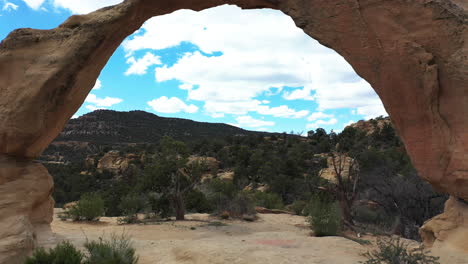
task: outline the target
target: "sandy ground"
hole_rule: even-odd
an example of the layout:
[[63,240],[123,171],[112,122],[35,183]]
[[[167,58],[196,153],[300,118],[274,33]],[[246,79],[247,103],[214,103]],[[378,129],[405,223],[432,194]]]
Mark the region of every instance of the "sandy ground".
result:
[[[166,222],[154,224],[122,225],[117,224],[116,218],[102,218],[99,223],[82,223],[66,222],[55,219],[51,226],[55,236],[42,242],[45,247],[53,245],[61,240],[69,240],[80,248],[87,238],[91,240],[97,239],[101,236],[108,236],[113,233],[120,234],[124,232],[131,236],[135,247],[140,258],[140,264],[167,263],[194,263],[213,264],[218,263],[247,264],[284,264],[288,263],[301,264],[356,264],[365,259],[360,255],[369,250],[369,246],[364,246],[342,237],[326,237],[322,238],[312,237],[303,216],[262,214],[257,222],[222,221],[227,226],[210,226],[209,222],[220,222],[204,214],[187,215],[188,221]],[[442,264],[466,264],[468,261],[459,259],[452,256],[445,256]]]

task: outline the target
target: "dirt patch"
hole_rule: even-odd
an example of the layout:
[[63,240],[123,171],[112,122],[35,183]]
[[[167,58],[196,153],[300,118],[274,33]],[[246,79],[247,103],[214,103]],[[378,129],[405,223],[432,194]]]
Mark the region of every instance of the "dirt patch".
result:
[[[95,239],[115,233],[119,234],[126,233],[131,236],[135,247],[140,258],[140,264],[171,264],[175,263],[210,264],[265,264],[303,264],[355,264],[363,260],[361,254],[369,250],[370,246],[363,246],[346,238],[338,237],[327,237],[319,238],[310,236],[305,217],[290,215],[260,214],[258,221],[252,222],[213,219],[208,214],[192,214],[187,216],[188,221],[175,221],[133,225],[118,225],[116,218],[102,218],[100,224],[83,222],[66,222],[55,218],[52,224],[54,237],[41,242],[43,246],[52,246],[61,240],[69,240],[80,248],[87,239]],[[452,261],[440,263],[460,264],[465,263]]]

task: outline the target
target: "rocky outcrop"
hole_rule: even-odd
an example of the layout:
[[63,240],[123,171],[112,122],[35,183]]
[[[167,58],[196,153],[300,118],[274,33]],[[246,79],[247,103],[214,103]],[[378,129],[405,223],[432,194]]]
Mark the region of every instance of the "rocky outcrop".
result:
[[468,245],[466,241],[468,234],[468,203],[460,200],[452,196],[446,203],[443,213],[426,222],[420,229],[420,234],[424,242],[427,247],[432,247],[437,250],[437,249],[454,250],[461,251],[468,254]]
[[235,173],[232,171],[223,171],[225,172],[221,172],[217,174],[217,178],[221,180],[228,181],[233,181],[234,179]]
[[[39,183],[46,173],[41,169],[33,173],[29,168],[36,166],[29,161],[19,164],[11,160],[36,158],[59,133],[67,121],[84,101],[107,61],[123,40],[141,26],[144,21],[153,16],[168,14],[179,9],[201,10],[227,3],[236,4],[244,8],[257,8],[268,7],[278,9],[291,16],[297,25],[307,34],[340,53],[353,66],[357,73],[367,80],[380,96],[420,175],[440,190],[468,201],[468,116],[468,55],[467,4],[465,0],[274,0],[175,0],[171,1],[127,0],[122,4],[97,11],[87,15],[71,17],[57,28],[50,30],[18,29],[11,33],[0,45],[0,150],[0,154],[18,158],[7,158],[3,165],[14,169],[16,174],[3,174],[2,178],[12,178],[16,181],[30,177]],[[28,207],[14,208],[30,200],[26,195],[7,196],[13,189],[5,189],[9,182],[3,182],[0,201],[13,199],[11,209],[14,215],[22,217],[25,223],[32,223],[34,217],[23,212]],[[0,234],[3,248],[11,248],[11,252],[28,247],[6,242],[25,237],[16,231],[16,235]],[[36,190],[41,186],[40,194],[50,192],[47,185],[25,183],[14,188]],[[20,221],[15,221],[21,230],[33,230]],[[8,225],[10,220],[2,215],[1,225]]]
[[130,153],[122,156],[119,151],[109,151],[98,161],[97,168],[98,172],[108,171],[115,175],[121,175],[126,174],[131,167],[132,162],[140,161],[140,156]]
[[350,125],[349,126],[360,130],[363,131],[368,135],[372,134],[376,131],[383,129],[386,125],[392,125],[389,116],[385,118],[377,119],[373,119],[365,121],[366,120],[361,120],[357,122]]
[[[353,159],[347,156],[340,154],[335,154],[332,156],[327,156],[327,167],[320,170],[319,172],[319,176],[324,179],[330,182],[335,184],[338,182],[337,178],[338,174],[342,179],[348,179],[352,177],[358,173],[359,169],[357,162]],[[323,156],[325,155],[320,155]]]
[[25,257],[36,244],[38,239],[50,232],[50,224],[52,220],[53,208],[54,203],[50,196],[53,188],[53,183],[52,178],[41,164],[26,160],[21,160],[4,156],[0,156],[0,263],[22,263]]
[[[267,192],[270,188],[270,186],[269,185],[264,183],[260,184],[255,183],[250,183],[249,185],[245,186],[243,190],[246,191],[263,192],[263,193]],[[232,173],[232,178],[228,178],[225,180],[233,181],[234,177],[234,173]],[[223,179],[222,177],[221,179]]]

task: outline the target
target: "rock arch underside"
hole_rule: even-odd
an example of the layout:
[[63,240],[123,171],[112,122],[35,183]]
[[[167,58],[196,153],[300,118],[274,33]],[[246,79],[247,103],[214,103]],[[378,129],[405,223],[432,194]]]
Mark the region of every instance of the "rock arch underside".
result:
[[246,9],[259,8],[279,9],[291,17],[304,32],[339,53],[351,64],[358,74],[369,82],[381,98],[420,175],[438,190],[452,195],[443,214],[426,223],[420,232],[428,245],[438,242],[449,243],[468,235],[468,14],[468,0],[174,0],[168,1],[146,0],[128,0],[118,5],[108,7],[86,15],[72,16],[57,28],[49,30],[19,29],[12,32],[0,43],[0,263],[21,263],[21,259],[31,251],[39,237],[47,235],[52,218],[53,202],[51,195],[53,188],[52,178],[41,164],[34,161],[57,135],[83,102],[109,58],[125,38],[139,28],[149,18],[182,9],[201,10],[225,4],[234,4]]

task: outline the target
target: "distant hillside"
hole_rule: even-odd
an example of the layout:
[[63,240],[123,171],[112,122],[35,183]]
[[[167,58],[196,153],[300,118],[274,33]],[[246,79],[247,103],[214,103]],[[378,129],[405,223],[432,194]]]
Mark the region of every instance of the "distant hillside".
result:
[[122,112],[107,110],[97,110],[75,119],[71,119],[67,124],[64,129],[44,153],[41,159],[42,161],[63,162],[75,160],[82,160],[88,155],[101,151],[105,148],[139,144],[150,144],[157,143],[163,136],[169,136],[182,141],[191,141],[204,138],[211,139],[220,139],[229,136],[243,136],[255,134],[269,134],[264,132],[257,132],[245,130],[234,126],[220,123],[214,123],[198,122],[186,119],[161,117],[144,111],[138,111]]
[[150,113],[142,111],[121,112],[108,110],[97,110],[75,119],[71,119],[55,141],[83,141],[97,143],[142,143],[157,142],[162,136],[169,136],[181,140],[185,139],[221,137],[229,135],[247,135],[255,132],[248,131],[234,126],[220,123],[214,123],[198,122],[186,119],[160,117]]

